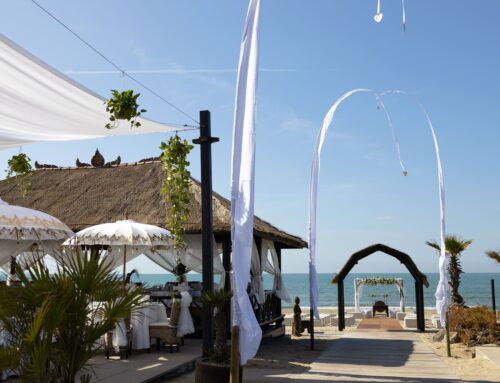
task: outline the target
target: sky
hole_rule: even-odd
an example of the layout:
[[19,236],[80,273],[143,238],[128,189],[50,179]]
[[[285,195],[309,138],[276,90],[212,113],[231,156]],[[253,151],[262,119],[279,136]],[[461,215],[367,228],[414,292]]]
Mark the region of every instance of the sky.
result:
[[[307,239],[309,178],[315,139],[324,116],[335,100],[348,90],[362,87],[376,90],[401,89],[418,99],[429,113],[440,143],[445,183],[447,231],[474,241],[462,256],[464,272],[498,272],[500,268],[484,255],[485,251],[500,247],[500,186],[498,150],[500,139],[500,52],[499,48],[500,26],[500,0],[406,0],[406,32],[402,29],[400,0],[382,0],[383,21],[379,24],[374,22],[377,0],[261,0],[260,70],[258,87],[255,198],[255,214],[284,230]],[[436,159],[431,135],[424,116],[413,98],[391,95],[383,99],[397,131],[408,176],[402,176],[388,124],[371,95],[359,94],[345,101],[337,112],[323,148],[318,195],[317,272],[328,273],[338,272],[352,253],[374,243],[383,243],[410,254],[423,272],[438,272],[438,256],[424,241],[439,238],[439,205]],[[221,138],[213,147],[213,190],[229,197],[232,128],[239,49],[248,2],[243,0],[86,1],[37,0],[40,4],[113,61],[196,120],[200,110],[211,110],[213,135]],[[111,66],[28,0],[0,0],[0,32],[39,58],[106,98],[112,89],[133,89],[140,93],[140,105],[148,110],[145,117],[168,123],[193,124],[192,120],[119,74]],[[27,145],[21,149],[34,161],[71,167],[77,158],[87,163],[97,147],[108,161],[120,155],[123,163],[158,155],[160,142],[168,138],[165,133],[130,137],[115,137],[86,141]],[[352,272],[404,272],[403,266],[387,255],[377,254],[361,262]],[[308,272],[308,250],[286,250],[283,254],[283,272]],[[190,156],[192,176],[199,179],[199,148],[195,148]],[[0,176],[4,175],[8,158],[20,150],[16,149],[0,151]],[[132,265],[144,273],[162,271],[143,259]],[[190,140],[196,137],[196,132],[181,133]]]

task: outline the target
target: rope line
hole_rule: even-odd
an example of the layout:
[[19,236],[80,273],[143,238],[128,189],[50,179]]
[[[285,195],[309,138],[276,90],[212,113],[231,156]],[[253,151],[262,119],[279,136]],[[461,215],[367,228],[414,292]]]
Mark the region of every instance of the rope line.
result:
[[75,32],[68,26],[51,13],[45,8],[35,0],[30,0],[50,17],[72,34],[89,48],[111,65],[123,75],[121,76],[125,76],[155,96],[163,101],[168,105],[185,116],[199,125],[199,121],[194,118],[177,106],[163,97],[155,91],[146,85],[129,74],[117,64],[107,57],[91,44],[82,37]]

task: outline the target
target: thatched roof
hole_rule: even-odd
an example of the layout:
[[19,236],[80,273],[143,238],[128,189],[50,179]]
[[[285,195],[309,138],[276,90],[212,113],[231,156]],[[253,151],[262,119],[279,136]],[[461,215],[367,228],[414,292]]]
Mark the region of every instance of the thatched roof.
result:
[[[15,182],[0,181],[0,197],[8,203],[40,210],[56,217],[68,225],[72,230],[77,231],[92,225],[124,219],[126,214],[136,221],[165,227],[166,207],[164,197],[160,194],[164,175],[161,161],[152,161],[145,163],[135,163],[101,167],[58,168],[54,169],[37,169],[31,178],[33,186],[27,196],[23,198]],[[285,248],[302,248],[307,246],[306,242],[299,237],[287,233],[278,229],[262,219],[255,217],[254,224],[254,232],[256,236],[271,239],[281,244]],[[230,220],[231,214],[230,201],[213,192],[213,207],[214,233],[219,234],[230,232]],[[184,230],[189,233],[201,232],[200,182],[193,180],[191,188],[192,197],[190,218]]]

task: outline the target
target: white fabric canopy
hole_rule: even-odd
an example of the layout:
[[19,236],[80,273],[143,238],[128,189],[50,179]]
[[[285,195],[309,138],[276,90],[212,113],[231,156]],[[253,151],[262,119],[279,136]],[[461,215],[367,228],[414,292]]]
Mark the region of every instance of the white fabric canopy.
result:
[[103,126],[109,121],[109,114],[105,111],[104,99],[56,70],[32,55],[0,33],[0,149],[36,142],[75,140],[88,139],[114,135],[175,131],[183,130],[183,128],[170,126],[142,118],[137,119],[141,124],[140,129],[131,129],[129,121],[122,121],[116,129],[108,130]]
[[253,242],[251,261],[251,294],[255,296],[257,303],[261,305],[265,303],[265,293],[262,273],[263,269],[261,266],[263,262],[261,258],[262,252],[260,255],[254,240]]

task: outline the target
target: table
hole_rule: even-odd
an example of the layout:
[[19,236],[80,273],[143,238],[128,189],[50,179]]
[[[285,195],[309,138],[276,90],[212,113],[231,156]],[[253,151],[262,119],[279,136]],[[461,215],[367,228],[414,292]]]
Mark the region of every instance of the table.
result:
[[131,324],[133,328],[132,345],[132,349],[149,349],[150,347],[149,325],[156,322],[160,322],[164,323],[168,321],[164,305],[160,303],[149,303],[151,304],[146,304],[138,308],[131,316]]

